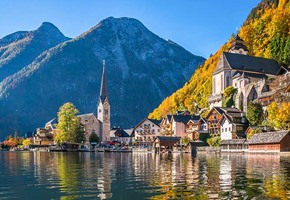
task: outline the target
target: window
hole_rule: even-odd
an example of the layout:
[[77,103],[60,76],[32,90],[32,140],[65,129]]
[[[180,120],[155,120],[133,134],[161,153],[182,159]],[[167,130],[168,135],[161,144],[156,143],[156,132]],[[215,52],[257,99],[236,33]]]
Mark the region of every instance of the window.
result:
[[231,128],[229,126],[229,131],[231,131]]
[[101,111],[103,110],[99,109],[99,113],[101,113]]
[[224,131],[223,127],[222,129],[222,133]]
[[109,113],[107,108],[106,110],[105,108],[105,114],[107,115]]
[[225,128],[225,132],[227,132],[227,128]]

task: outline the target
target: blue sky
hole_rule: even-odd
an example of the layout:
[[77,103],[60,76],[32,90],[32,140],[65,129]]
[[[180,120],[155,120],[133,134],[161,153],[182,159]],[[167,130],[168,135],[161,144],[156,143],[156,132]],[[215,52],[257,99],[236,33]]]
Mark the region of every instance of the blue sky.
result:
[[11,33],[22,30],[33,30],[40,26],[43,21],[47,21],[55,24],[67,37],[74,37],[94,26],[101,20],[110,16],[117,17],[131,17],[139,20],[150,30],[164,39],[170,39],[182,46],[194,54],[206,57],[215,52],[242,24],[253,7],[259,3],[259,0],[154,0],[57,0],[0,0],[0,38]]

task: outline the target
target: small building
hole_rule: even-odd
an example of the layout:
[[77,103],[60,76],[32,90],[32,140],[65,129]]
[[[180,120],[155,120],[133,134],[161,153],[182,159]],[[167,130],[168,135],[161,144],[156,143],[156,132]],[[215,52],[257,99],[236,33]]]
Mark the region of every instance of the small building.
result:
[[248,145],[246,143],[246,139],[232,139],[230,140],[222,140],[220,144],[221,151],[228,152],[239,152],[244,151],[248,149]]
[[162,119],[160,123],[161,133],[161,135],[166,136],[172,136],[173,134],[171,121],[172,115],[168,115]]
[[186,124],[186,130],[187,136],[190,140],[195,141],[199,140],[199,132],[197,131],[201,130],[201,127],[200,116],[191,116],[191,117],[187,123]]
[[245,116],[245,113],[236,108],[217,107],[213,107],[210,111],[206,117],[206,119],[208,123],[208,132],[211,134],[220,135],[222,140],[228,139],[232,139],[245,138],[245,132],[248,126],[248,122]]
[[161,136],[157,136],[155,139],[154,143],[155,149],[158,152],[160,152],[160,150],[165,149],[173,149],[174,146],[178,146],[180,143],[180,139],[182,138],[178,137],[171,137]]
[[256,152],[273,152],[290,151],[290,131],[288,130],[283,130],[281,131],[265,132],[254,134],[252,138],[247,142],[249,151]]
[[57,134],[61,131],[60,130],[56,128],[57,121],[56,118],[55,118],[47,122],[43,128],[37,128],[36,133],[33,138],[33,144],[36,145],[41,145],[39,146],[48,145],[53,145]]
[[[110,132],[110,140],[114,142],[116,142],[122,144],[129,145],[131,142],[131,138],[128,132],[125,130],[119,127],[115,128],[112,128]],[[133,132],[129,130],[131,129],[127,129],[131,132]]]

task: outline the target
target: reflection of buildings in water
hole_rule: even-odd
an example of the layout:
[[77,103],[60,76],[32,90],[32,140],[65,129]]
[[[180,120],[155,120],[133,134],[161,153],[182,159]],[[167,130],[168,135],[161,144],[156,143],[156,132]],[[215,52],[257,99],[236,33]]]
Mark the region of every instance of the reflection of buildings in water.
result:
[[96,159],[97,165],[97,187],[100,193],[98,196],[101,200],[102,199],[112,198],[111,186],[112,182],[111,177],[111,170],[116,167],[113,165],[111,165],[115,162],[112,162],[115,158],[114,159],[115,155],[113,154],[105,154],[107,155],[101,154],[97,154],[98,158]]
[[239,199],[241,197],[245,194],[246,194],[245,187],[246,189],[245,179],[246,169],[245,171],[246,165],[246,161],[243,155],[241,154],[234,154],[228,153],[230,154],[221,154],[220,170],[221,170],[220,174],[220,179],[221,197],[225,196],[229,198],[235,198]]
[[220,182],[220,187],[221,191],[226,192],[228,192],[232,190],[232,158],[231,160],[230,155],[221,154],[220,165],[220,179],[219,184]]
[[[190,154],[166,154],[146,154],[133,154],[133,162],[134,168],[133,168],[136,179],[136,181],[140,181],[149,182],[149,186],[157,189],[158,193],[161,191],[163,194],[159,195],[153,198],[172,198],[177,197],[185,192],[188,194],[193,194],[193,183],[197,181],[194,173],[193,166],[192,158]],[[141,176],[144,179],[137,178]],[[198,169],[198,166],[195,167]]]
[[207,167],[207,184],[206,182],[207,188],[207,194],[210,199],[214,199],[219,197],[220,189],[219,181],[220,169],[220,156],[216,154],[207,154],[206,157],[206,163],[205,163]]
[[54,159],[54,155],[46,152],[42,152],[36,151],[37,152],[33,152],[33,162],[34,172],[34,176],[39,183],[47,184],[48,178],[49,176],[52,180],[52,177],[56,177],[58,176],[56,168],[58,162]]
[[5,156],[3,157],[5,161],[2,163],[4,164],[6,169],[8,169],[8,173],[11,175],[16,175],[14,176],[21,175],[25,175],[30,173],[33,160],[33,158],[29,152],[20,152],[22,153],[16,152],[5,152]]

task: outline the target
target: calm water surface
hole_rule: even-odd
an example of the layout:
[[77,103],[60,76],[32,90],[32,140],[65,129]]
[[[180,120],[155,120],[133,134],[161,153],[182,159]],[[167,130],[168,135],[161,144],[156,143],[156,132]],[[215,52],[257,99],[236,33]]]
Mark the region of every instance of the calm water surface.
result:
[[0,199],[127,199],[227,199],[290,199],[290,157],[286,155],[253,155],[231,154],[198,154],[195,158],[188,154],[164,154],[158,155],[146,153],[57,153],[35,152],[0,152]]

